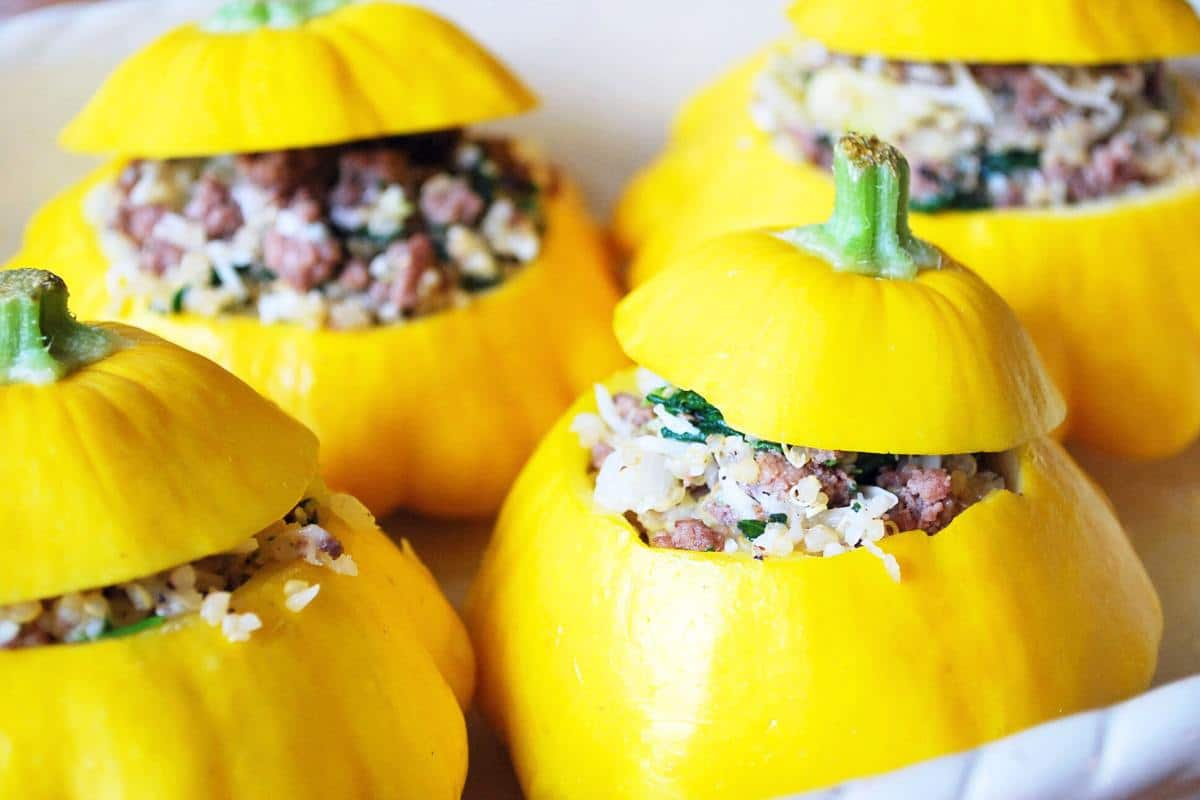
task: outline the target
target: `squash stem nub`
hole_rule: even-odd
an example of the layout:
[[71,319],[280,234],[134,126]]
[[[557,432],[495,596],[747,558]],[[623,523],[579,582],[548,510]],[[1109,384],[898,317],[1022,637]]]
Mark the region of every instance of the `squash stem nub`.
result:
[[274,28],[279,29],[299,27],[309,20],[329,13],[352,2],[352,0],[226,0],[204,25],[205,30],[223,33],[234,33],[251,31],[261,28]]
[[111,353],[117,345],[116,337],[105,330],[77,322],[67,308],[68,289],[60,277],[48,271],[33,269],[0,270],[0,384],[13,383],[46,384],[57,380],[77,368],[101,359]]
[[835,190],[834,208],[831,218],[824,223],[797,227],[780,233],[781,238],[827,261],[837,270],[888,278],[911,279],[923,268],[936,268],[941,260],[937,249],[912,235],[907,218],[909,171],[908,163],[896,148],[875,138],[853,133],[841,137],[835,146],[833,167]]

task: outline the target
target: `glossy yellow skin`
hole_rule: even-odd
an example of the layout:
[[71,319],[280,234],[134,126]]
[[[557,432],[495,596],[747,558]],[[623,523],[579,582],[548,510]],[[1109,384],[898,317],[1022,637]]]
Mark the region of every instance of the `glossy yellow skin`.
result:
[[[529,798],[689,798],[767,798],[887,769],[978,744],[1049,718],[1125,698],[1144,689],[1152,678],[1162,618],[1156,595],[1105,499],[1058,445],[1041,437],[1015,451],[1020,493],[995,492],[931,538],[917,531],[888,538],[882,546],[899,560],[903,580],[893,583],[878,560],[863,550],[827,559],[794,556],[776,560],[648,548],[623,518],[594,511],[585,453],[568,427],[574,413],[595,409],[585,398],[552,431],[521,476],[506,504],[469,603],[467,618],[481,665],[480,705],[507,740],[522,784]],[[627,374],[609,385],[629,387]]]
[[278,518],[303,497],[317,466],[317,441],[312,434],[217,365],[144,332],[121,325],[105,325],[122,341],[118,351],[49,385],[10,384],[0,388],[0,485],[5,486],[6,556],[0,560],[0,605],[128,580],[237,546]]
[[[350,578],[301,562],[266,569],[233,595],[236,609],[257,612],[265,624],[248,642],[231,643],[195,615],[155,630],[117,640],[0,652],[0,701],[7,710],[0,721],[0,795],[28,800],[138,800],[264,797],[311,798],[459,798],[465,778],[467,759],[465,725],[455,690],[464,701],[471,692],[472,659],[465,631],[415,555],[388,542],[353,498],[335,495],[327,524],[356,558],[361,574]],[[320,593],[298,614],[284,608],[283,585],[289,578],[321,583]]]
[[[603,243],[574,186],[563,180],[547,206],[547,230],[540,257],[496,289],[476,296],[467,307],[432,314],[407,324],[352,331],[313,330],[290,324],[264,325],[249,317],[168,316],[131,307],[116,309],[119,317],[216,360],[312,429],[321,441],[322,474],[331,487],[353,493],[380,516],[401,506],[429,514],[464,517],[492,514],[537,440],[574,396],[592,381],[625,363],[608,326],[617,297]],[[39,264],[55,270],[69,282],[80,317],[114,314],[103,280],[108,266],[82,204],[92,185],[114,172],[111,166],[55,199],[32,219],[22,251],[9,265]]]
[[[202,357],[136,328],[104,323],[116,347],[51,383],[0,385],[0,477],[7,490],[7,555],[0,566],[0,604],[49,599],[68,591],[101,588],[232,549],[280,518],[303,497],[319,501],[322,525],[341,541],[358,566],[358,576],[341,575],[299,560],[265,567],[232,594],[232,609],[257,614],[263,625],[248,642],[233,643],[195,614],[178,617],[155,629],[117,639],[0,651],[0,796],[45,800],[133,800],[283,797],[458,798],[466,778],[467,748],[463,711],[473,694],[474,659],[465,628],[406,542],[399,549],[383,535],[366,509],[349,495],[330,495],[317,478],[317,443],[313,434],[236,378]],[[284,586],[294,578],[321,585],[317,596],[299,613],[286,610]],[[42,307],[42,335],[75,336]]]
[[788,13],[798,32],[825,43],[831,50],[855,54],[881,54],[890,58],[926,61],[1025,62],[1068,64],[1096,64],[1153,60],[1200,54],[1200,18],[1185,0],[1070,0],[1043,0],[1018,10],[1008,0],[905,0],[860,0],[850,14],[839,0],[794,0]]
[[[1200,434],[1200,277],[1189,254],[1200,251],[1200,182],[1190,181],[1127,200],[1054,210],[991,210],[909,215],[913,230],[967,263],[1011,304],[1031,334],[1070,408],[1066,436],[1118,455],[1147,458],[1163,457],[1182,450]],[[748,115],[752,81],[765,57],[763,53],[740,66],[685,107],[676,136],[663,156],[635,180],[618,209],[617,232],[625,249],[636,252],[629,279],[636,285],[665,267],[696,241],[730,231],[824,220],[832,203],[832,182],[823,171],[782,158]],[[1184,130],[1199,130],[1196,93],[1189,92]]]
[[193,23],[170,32],[122,64],[60,136],[63,146],[73,151],[164,158],[292,148],[455,127],[517,114],[533,108],[537,99],[500,63],[452,23],[420,7],[384,2],[355,3],[291,29],[266,28],[244,33],[210,32]]
[[[82,317],[118,316],[210,357],[235,373],[316,432],[322,443],[322,473],[332,487],[351,491],[380,516],[401,506],[437,516],[491,515],[539,436],[584,385],[624,363],[608,328],[617,293],[610,276],[607,250],[576,189],[565,180],[547,203],[547,231],[540,256],[513,279],[462,308],[429,316],[413,323],[352,332],[314,331],[291,325],[264,326],[249,318],[166,317],[131,307],[116,309],[105,293],[106,261],[82,206],[89,187],[115,173],[117,161],[52,201],[31,221],[24,248],[9,266],[34,264],[54,269],[71,282]],[[524,112],[537,102],[531,93],[476,42],[443,18],[418,7],[387,2],[354,3],[293,28],[214,33],[198,25],[183,26],[158,40],[122,64],[62,135],[62,144],[72,150],[163,158],[284,149],[457,127]]]
[[680,255],[674,264],[637,289],[618,305],[614,325],[620,345],[633,361],[701,395],[720,409],[731,426],[769,440],[830,449],[903,453],[956,453],[1006,450],[1055,429],[1065,417],[1064,403],[1043,369],[1033,345],[1008,306],[981,279],[942,253],[940,268],[923,270],[912,280],[875,279],[838,270],[767,231],[733,233],[704,242]]
[[[751,83],[775,53],[786,51],[790,41],[779,41],[765,47],[698,91],[682,105],[672,123],[668,145],[652,163],[635,174],[619,198],[613,215],[612,232],[616,246],[626,257],[636,254],[656,240],[658,229],[666,227],[687,208],[694,193],[703,192],[705,179],[712,171],[720,169],[721,161],[714,161],[714,152],[724,158],[724,151],[735,146],[749,145],[754,152],[759,152],[751,136],[757,132],[750,120],[739,115],[728,120],[730,110],[747,107]],[[632,264],[631,281],[636,285],[658,267],[661,259],[644,256]],[[640,261],[648,261],[650,266],[641,266]]]

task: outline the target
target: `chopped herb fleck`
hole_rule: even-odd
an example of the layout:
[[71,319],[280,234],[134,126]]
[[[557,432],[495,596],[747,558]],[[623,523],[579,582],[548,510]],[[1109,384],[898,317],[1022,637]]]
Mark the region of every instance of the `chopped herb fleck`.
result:
[[694,443],[706,443],[706,437],[701,433],[679,432],[675,431],[664,426],[660,431],[660,436],[663,438],[678,441]]
[[1036,151],[1014,149],[1001,152],[985,153],[981,158],[981,168],[986,173],[995,173],[1007,175],[1018,169],[1038,169],[1040,165],[1040,153]]
[[756,539],[764,533],[767,524],[764,520],[748,519],[738,521],[737,526],[740,531],[748,538],[752,540]]
[[768,518],[768,522],[775,523],[787,524],[788,520],[788,515],[785,513],[773,513]]
[[503,280],[503,276],[499,274],[492,277],[481,277],[468,275],[464,275],[459,279],[464,290],[470,292],[477,292],[492,288],[500,284]]
[[108,629],[99,634],[96,639],[106,639],[119,638],[132,635],[156,628],[165,623],[167,618],[159,616],[151,616],[132,624]]
[[729,427],[724,421],[723,414],[700,395],[692,390],[676,390],[655,391],[646,395],[646,402],[652,406],[661,404],[668,413],[686,418],[706,436],[715,434],[729,436],[742,436],[741,433]]
[[233,268],[242,277],[255,282],[267,283],[277,279],[277,275],[263,264],[255,262],[256,263],[245,263],[235,264]]

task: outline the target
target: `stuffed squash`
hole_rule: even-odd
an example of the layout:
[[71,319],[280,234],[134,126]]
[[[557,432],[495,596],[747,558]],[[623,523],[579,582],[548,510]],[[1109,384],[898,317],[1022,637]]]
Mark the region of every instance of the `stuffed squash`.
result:
[[232,2],[207,23],[174,30],[120,66],[61,136],[69,150],[117,155],[117,160],[51,202],[32,221],[16,263],[42,263],[61,271],[75,288],[81,314],[128,320],[214,359],[314,430],[322,441],[322,472],[330,486],[354,492],[378,515],[402,506],[432,514],[475,516],[492,512],[535,441],[580,389],[621,362],[607,325],[616,296],[602,242],[571,182],[525,142],[472,132],[467,125],[526,111],[536,100],[510,73],[450,23],[420,8],[390,3]]
[[[466,776],[467,746],[462,708],[473,693],[473,657],[464,628],[413,551],[392,545],[352,496],[328,493],[317,477],[317,441],[310,432],[212,362],[133,327],[77,323],[67,310],[65,285],[56,275],[38,270],[0,271],[0,474],[7,488],[8,552],[0,564],[0,703],[0,796],[44,800],[196,798],[285,796],[297,798],[361,797],[458,798]],[[302,769],[305,760],[329,763],[330,769]]]
[[467,620],[480,662],[480,705],[508,742],[522,784],[531,798],[768,798],[880,771],[975,745],[1061,714],[1116,701],[1145,689],[1153,675],[1162,622],[1157,596],[1105,498],[1048,433],[1061,422],[1065,408],[1010,308],[973,273],[910,233],[906,222],[907,170],[897,151],[874,140],[847,136],[835,147],[836,205],[830,223],[791,229],[730,234],[700,245],[624,299],[615,316],[616,335],[639,370],[619,373],[577,402],[535,452],[504,507],[468,606]]
[[829,173],[833,143],[843,130],[865,130],[893,140],[912,162],[913,228],[968,263],[1018,311],[1070,406],[1067,435],[1117,455],[1158,458],[1180,451],[1200,434],[1200,293],[1189,254],[1200,248],[1200,83],[1168,59],[1200,52],[1200,20],[1184,0],[1157,0],[1135,6],[1056,0],[1017,14],[1001,3],[867,3],[848,16],[838,3],[804,0],[793,5],[792,18],[803,39],[767,49],[693,99],[681,114],[667,152],[633,182],[617,213],[618,236],[634,255],[631,280],[638,284],[674,259],[680,247],[731,230],[819,219],[833,194]]

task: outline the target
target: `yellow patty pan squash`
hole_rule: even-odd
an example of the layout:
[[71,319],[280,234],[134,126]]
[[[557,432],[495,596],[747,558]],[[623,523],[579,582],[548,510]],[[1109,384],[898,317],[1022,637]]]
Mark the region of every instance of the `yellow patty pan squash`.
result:
[[[322,475],[333,488],[350,491],[380,516],[401,507],[435,515],[484,516],[495,511],[512,479],[539,437],[583,386],[624,362],[608,326],[617,296],[605,244],[574,184],[564,178],[545,196],[546,227],[538,256],[498,288],[474,296],[468,304],[399,324],[352,330],[310,329],[291,323],[264,325],[251,316],[162,315],[130,302],[115,307],[104,283],[109,264],[84,205],[91,187],[116,175],[122,158],[56,198],[36,214],[10,267],[36,263],[53,268],[70,280],[83,316],[120,319],[152,331],[222,364],[313,430],[321,440]],[[523,111],[533,100],[515,78],[449,23],[421,9],[388,3],[341,4],[328,14],[315,11],[328,3],[231,3],[216,30],[186,25],[123,64],[64,134],[64,142],[76,150],[165,157],[295,147],[451,127]],[[259,26],[253,13],[306,7],[312,16],[289,27]],[[147,122],[130,108],[161,119]]]
[[[67,311],[65,286],[49,272],[23,270],[0,273],[0,475],[8,482],[11,550],[0,569],[0,606],[110,585],[232,549],[288,512],[303,497],[318,499],[324,525],[360,565],[356,576],[333,573],[300,560],[265,566],[232,594],[237,609],[257,613],[263,625],[249,641],[233,643],[193,612],[141,632],[79,644],[45,644],[0,652],[0,796],[44,800],[93,800],[283,796],[296,797],[458,798],[465,780],[467,747],[462,709],[473,689],[473,656],[464,628],[408,544],[398,549],[379,531],[369,513],[349,495],[328,495],[316,479],[317,447],[315,436],[208,360],[129,326],[77,324]],[[286,608],[284,586],[291,579],[321,584],[319,596],[299,614]]]
[[[1189,255],[1200,250],[1200,178],[1116,199],[1060,208],[994,209],[911,214],[913,230],[969,263],[1015,308],[1072,409],[1065,430],[1068,437],[1120,456],[1159,458],[1181,451],[1200,434],[1200,278]],[[833,196],[828,173],[782,156],[749,116],[754,80],[778,44],[752,57],[693,99],[681,113],[667,150],[634,180],[619,204],[614,226],[622,248],[633,256],[630,279],[635,286],[673,261],[680,250],[710,236],[736,230],[819,219]],[[1092,4],[1067,1],[1038,5],[1031,14],[1021,15],[973,4],[914,3],[892,13],[902,35],[886,41],[873,37],[881,31],[858,23],[871,14],[834,17],[834,2],[797,3],[793,15],[803,31],[836,50],[879,53],[896,58],[1063,62],[1079,63],[1161,58],[1200,50],[1200,21],[1175,0],[1139,4],[1136,12],[1102,13]],[[1183,133],[1200,134],[1200,91],[1183,85]],[[1025,23],[1036,22],[1031,36],[992,36],[996,25]],[[963,20],[980,8],[992,9],[992,26],[972,26]],[[854,48],[848,25],[856,25],[863,45]],[[1036,25],[1059,32],[1052,44]],[[904,49],[917,41],[928,44],[925,50]],[[1037,51],[1023,49],[1029,41],[1039,42]]]
[[[616,333],[630,356],[676,386],[695,387],[747,432],[875,451],[1002,448],[1008,488],[989,494],[932,537],[917,531],[886,537],[880,544],[901,565],[898,583],[862,548],[836,557],[767,557],[649,547],[624,517],[597,510],[585,452],[569,427],[575,413],[596,410],[592,397],[582,398],[541,444],[507,500],[468,605],[467,619],[480,661],[480,705],[508,742],[522,784],[530,798],[767,798],[877,772],[976,745],[1052,717],[1116,701],[1146,688],[1153,674],[1162,621],[1156,594],[1105,498],[1059,445],[1046,437],[1064,410],[1013,315],[979,278],[906,231],[892,154],[868,142],[869,161],[838,159],[854,188],[825,226],[735,235],[710,241],[637,290],[617,310]],[[624,371],[606,382],[612,391],[632,389],[634,376]]]
[[420,7],[390,2],[351,3],[345,0],[264,2],[233,0],[204,25],[190,24],[173,30],[121,64],[59,138],[64,147],[77,152],[163,158],[288,149],[455,127],[514,115],[532,109],[537,99],[508,70],[455,25]]
[[884,54],[891,58],[919,61],[957,61],[1003,63],[1025,62],[1086,65],[1144,61],[1193,55],[1200,51],[1200,19],[1187,0],[1144,0],[1134,8],[1122,0],[1044,0],[1024,13],[1015,13],[1012,4],[1001,0],[979,0],[963,4],[950,0],[911,0],[899,4],[885,0],[867,0],[855,4],[854,14],[849,14],[834,0],[793,0],[788,15],[798,31],[825,44],[830,50],[857,55]]

